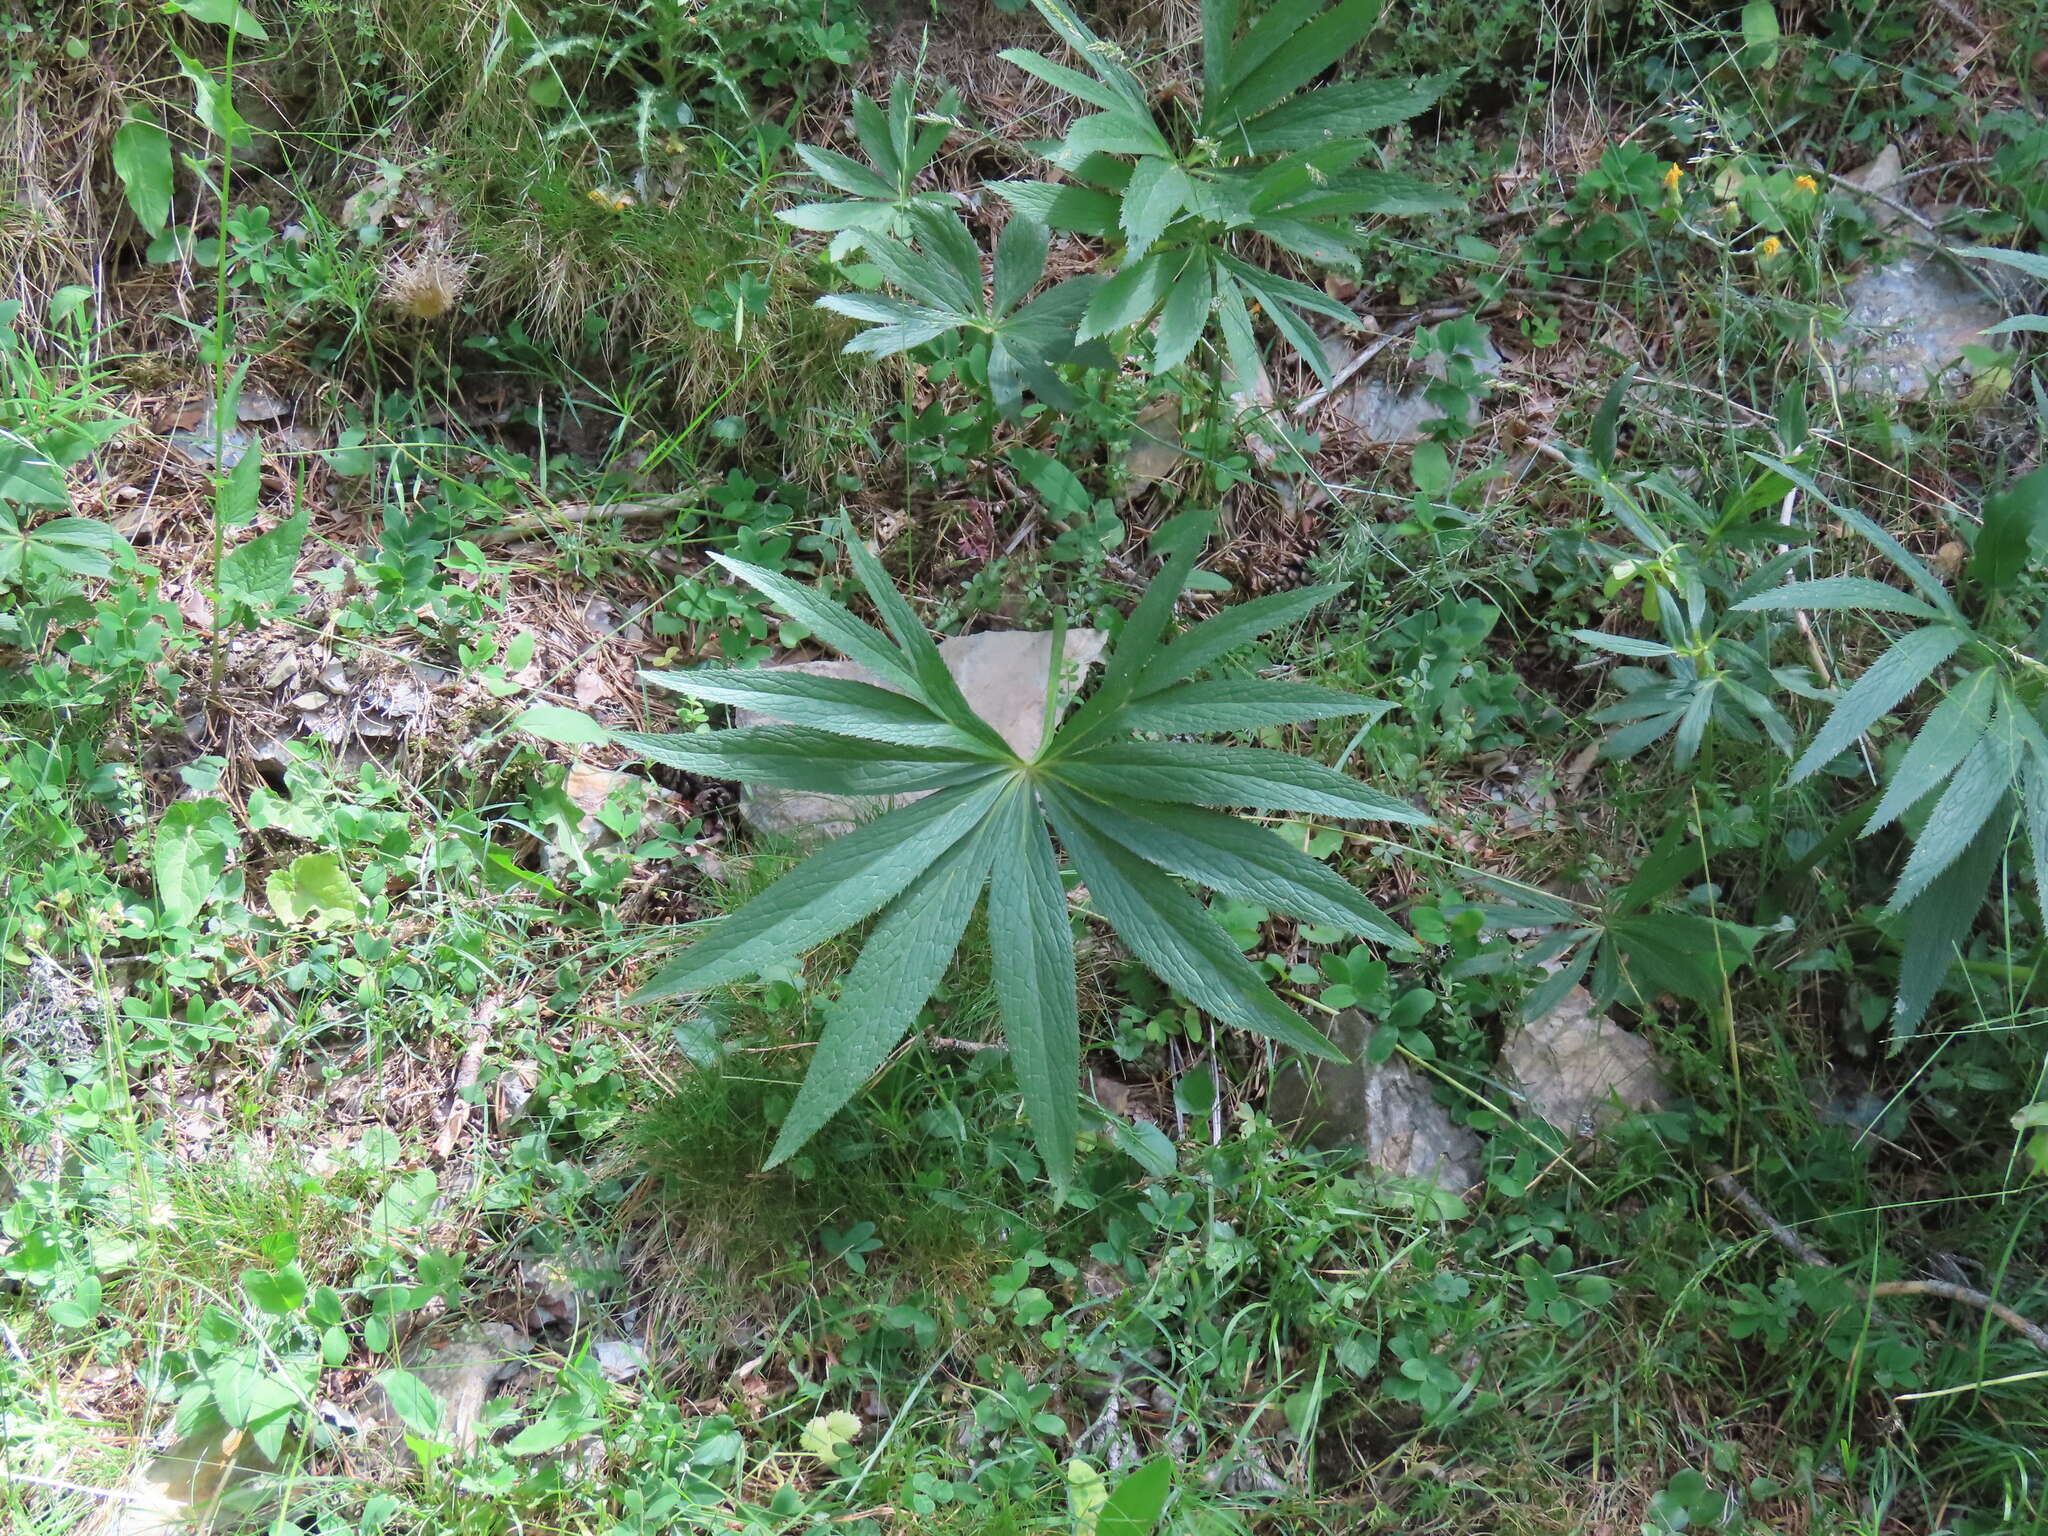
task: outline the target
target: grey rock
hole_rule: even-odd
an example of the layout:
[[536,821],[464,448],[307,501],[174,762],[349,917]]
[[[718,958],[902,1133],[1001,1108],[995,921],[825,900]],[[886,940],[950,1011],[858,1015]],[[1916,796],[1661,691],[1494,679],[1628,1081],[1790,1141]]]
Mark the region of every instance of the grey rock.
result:
[[[1841,181],[1867,192],[1899,201],[1904,184],[1902,155],[1897,143],[1886,145],[1871,162],[1843,175]],[[1907,217],[1898,208],[1872,201],[1869,212],[1879,229],[1891,229]]]
[[[1380,445],[1414,444],[1423,438],[1425,424],[1443,418],[1444,412],[1426,398],[1427,379],[1442,379],[1446,368],[1441,357],[1430,357],[1420,366],[1389,363],[1384,357],[1369,365],[1364,373],[1331,397],[1330,405],[1354,426],[1365,442]],[[1342,337],[1325,340],[1325,351],[1333,371],[1340,369],[1356,354]],[[1480,375],[1490,378],[1498,374],[1504,361],[1489,339],[1476,365]],[[1470,425],[1475,412],[1468,408],[1462,425]],[[1369,346],[1373,338],[1360,338]]]
[[[969,703],[1023,756],[1035,752],[1043,739],[1045,698],[1053,637],[1048,632],[993,631],[941,640],[939,652]],[[839,837],[873,815],[909,802],[916,796],[859,796],[744,786],[739,808],[756,831],[803,838]],[[1107,638],[1103,631],[1068,630],[1062,650],[1062,702],[1070,699],[1100,657]],[[815,675],[889,685],[852,661],[829,660],[794,664],[794,669]],[[742,710],[734,718],[741,727],[775,722],[773,716]]]
[[288,408],[285,402],[264,390],[254,387],[245,387],[237,401],[237,420],[243,423],[276,421],[287,413]]
[[1584,988],[1574,987],[1550,1013],[1513,1031],[1504,1045],[1498,1074],[1516,1091],[1524,1114],[1578,1136],[1593,1136],[1628,1113],[1664,1107],[1669,1097],[1658,1059],[1650,1044],[1594,1010],[1593,998]]
[[[523,1367],[528,1340],[521,1331],[501,1323],[483,1323],[463,1327],[440,1343],[408,1347],[400,1356],[405,1367],[433,1392],[441,1410],[441,1439],[465,1453],[475,1448],[482,1410],[496,1388],[513,1377]],[[380,1387],[374,1389],[364,1416],[391,1427],[401,1420]]]
[[1374,1167],[1395,1177],[1426,1180],[1455,1193],[1480,1182],[1481,1143],[1469,1129],[1456,1125],[1434,1098],[1429,1084],[1398,1057],[1374,1065],[1365,1054],[1374,1027],[1362,1012],[1348,1009],[1329,1022],[1328,1035],[1349,1060],[1343,1063],[1298,1056],[1287,1062],[1275,1079],[1268,1108],[1277,1123],[1295,1126],[1319,1147],[1358,1147]]
[[228,1529],[249,1520],[270,1497],[259,1480],[276,1471],[276,1464],[260,1451],[253,1436],[234,1434],[223,1424],[185,1436],[149,1460],[136,1474],[106,1529],[114,1536],[171,1536],[175,1532]]
[[1830,347],[1848,388],[1905,402],[1959,394],[1978,370],[1962,360],[1964,347],[1994,344],[1982,332],[2005,317],[2001,309],[1945,259],[1923,250],[1862,274],[1849,284],[1843,296],[1847,313],[1843,333]]
[[646,1352],[639,1343],[624,1339],[607,1339],[596,1342],[592,1352],[601,1372],[612,1381],[623,1382],[643,1372],[648,1364]]
[[1169,395],[1147,405],[1135,419],[1131,442],[1120,460],[1126,502],[1134,500],[1145,491],[1168,478],[1187,456],[1180,426],[1180,402],[1177,396]]
[[213,405],[209,405],[200,421],[192,427],[175,429],[167,434],[168,440],[195,463],[211,466],[217,462],[220,469],[233,469],[258,441],[255,432],[236,427],[220,430]]

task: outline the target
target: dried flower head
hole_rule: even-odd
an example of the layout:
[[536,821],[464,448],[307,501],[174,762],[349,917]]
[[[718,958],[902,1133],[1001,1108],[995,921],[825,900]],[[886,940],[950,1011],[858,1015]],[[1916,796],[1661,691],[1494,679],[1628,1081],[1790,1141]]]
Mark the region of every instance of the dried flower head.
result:
[[436,320],[451,312],[465,287],[474,261],[470,256],[454,252],[446,236],[438,232],[429,235],[413,253],[388,260],[379,292],[379,301],[400,313],[419,320]]

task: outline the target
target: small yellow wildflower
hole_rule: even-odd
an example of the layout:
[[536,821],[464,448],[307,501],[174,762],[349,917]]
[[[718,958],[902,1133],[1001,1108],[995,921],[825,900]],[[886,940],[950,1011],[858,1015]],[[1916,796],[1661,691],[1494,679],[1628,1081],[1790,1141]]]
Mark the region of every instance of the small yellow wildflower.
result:
[[1784,248],[1781,240],[1773,235],[1765,238],[1757,247],[1757,253],[1760,259],[1768,260],[1774,258],[1780,254]]
[[635,205],[635,199],[629,191],[594,186],[587,194],[589,200],[613,213],[619,213]]
[[1675,162],[1669,165],[1661,180],[1666,191],[1675,193],[1678,189],[1684,173],[1683,168]]
[[1817,195],[1819,188],[1816,180],[1812,175],[1802,174],[1795,178],[1794,183],[1795,188],[1810,195]]

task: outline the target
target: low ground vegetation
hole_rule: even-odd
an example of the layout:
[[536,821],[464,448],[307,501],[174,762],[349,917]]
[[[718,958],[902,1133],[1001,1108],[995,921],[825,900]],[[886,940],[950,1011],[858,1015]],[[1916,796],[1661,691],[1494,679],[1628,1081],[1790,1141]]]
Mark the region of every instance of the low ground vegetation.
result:
[[[0,1512],[18,1532],[769,1533],[1948,1532],[2048,1530],[2048,1074],[2041,977],[2048,864],[2048,489],[2041,17],[2006,3],[1590,7],[1261,3],[564,3],[18,0],[0,123],[0,1225]],[[1544,1110],[1524,1033],[1568,1018],[1645,1065],[1630,1108]],[[1050,632],[1026,746],[956,688],[933,638]],[[928,795],[835,842],[770,822],[767,793]],[[843,654],[894,691],[761,669]],[[1340,1054],[1309,1096],[1346,1134],[1308,1134],[1303,1060]]]

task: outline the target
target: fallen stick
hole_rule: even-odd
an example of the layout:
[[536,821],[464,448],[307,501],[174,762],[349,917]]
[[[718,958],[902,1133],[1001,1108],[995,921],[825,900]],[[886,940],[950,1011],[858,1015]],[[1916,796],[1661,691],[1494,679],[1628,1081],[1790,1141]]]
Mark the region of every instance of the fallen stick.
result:
[[450,1089],[441,1130],[434,1146],[435,1158],[445,1161],[451,1154],[470,1116],[471,1104],[464,1096],[465,1091],[474,1086],[501,1007],[501,999],[493,994],[478,1004],[476,1023]]
[[[2037,1325],[2011,1307],[1982,1292],[1969,1287],[1942,1281],[1891,1281],[1855,1289],[1872,1299],[1900,1296],[1929,1295],[1964,1303],[1996,1317],[2048,1354],[2048,1329]],[[1778,1219],[1726,1169],[1713,1168],[1710,1182],[1787,1250],[1811,1267],[1836,1268],[1827,1256]]]
[[662,517],[701,505],[701,494],[692,490],[644,500],[564,504],[545,514],[522,518],[473,535],[478,544],[502,543],[556,530],[561,527],[608,521],[633,521]]

